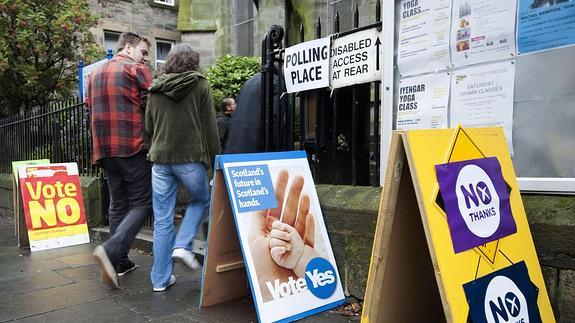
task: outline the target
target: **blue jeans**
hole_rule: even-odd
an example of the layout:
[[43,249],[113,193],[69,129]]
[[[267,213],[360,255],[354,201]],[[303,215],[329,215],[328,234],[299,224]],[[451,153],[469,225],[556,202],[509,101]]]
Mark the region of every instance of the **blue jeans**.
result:
[[[152,164],[152,195],[154,216],[153,247],[154,260],[151,275],[152,284],[154,288],[164,287],[169,283],[173,268],[173,263],[171,255],[174,248],[183,248],[190,251],[193,239],[197,233],[204,214],[209,205],[209,187],[207,173],[204,164],[194,162],[182,164]],[[174,219],[178,181],[183,184],[191,198],[190,202],[186,207],[184,216],[176,237],[174,226]]]

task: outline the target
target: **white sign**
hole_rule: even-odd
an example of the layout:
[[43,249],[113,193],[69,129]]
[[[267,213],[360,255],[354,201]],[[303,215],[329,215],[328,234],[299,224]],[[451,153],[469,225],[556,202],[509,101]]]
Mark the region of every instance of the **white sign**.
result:
[[287,91],[289,93],[302,91],[325,87],[329,87],[329,53],[330,39],[328,37],[306,42],[285,49],[285,56],[284,75]]
[[499,126],[503,128],[510,151],[513,153],[512,144],[513,105],[515,61],[485,65],[456,71],[452,74],[450,119],[450,123],[452,127],[459,123],[466,127],[494,127]]
[[405,79],[399,81],[396,130],[447,128],[448,124],[447,115],[447,109],[449,98],[450,83],[451,79],[448,73],[426,75]]
[[515,40],[515,21],[517,0],[502,1],[498,0],[453,0],[453,13],[451,26],[451,58],[453,66],[461,66],[495,60],[513,57],[516,51]]
[[345,297],[327,232],[315,187],[305,152],[293,152],[248,154],[232,154],[220,156],[228,191],[255,304],[260,322],[292,321],[337,306],[345,301]]
[[83,98],[83,102],[86,102],[88,91],[90,77],[91,73],[92,73],[98,69],[105,63],[109,60],[107,58],[102,60],[101,60],[89,65],[83,67],[82,70],[82,82],[83,90],[82,94]]
[[401,0],[399,34],[397,59],[399,72],[403,76],[411,75],[439,70],[448,68],[450,63],[449,48],[449,38],[451,15],[451,0]]
[[375,81],[381,79],[381,71],[383,64],[383,47],[381,41],[380,32],[375,28],[361,31],[349,35],[334,39],[331,50],[330,67],[330,83],[332,88],[338,88],[347,86]]

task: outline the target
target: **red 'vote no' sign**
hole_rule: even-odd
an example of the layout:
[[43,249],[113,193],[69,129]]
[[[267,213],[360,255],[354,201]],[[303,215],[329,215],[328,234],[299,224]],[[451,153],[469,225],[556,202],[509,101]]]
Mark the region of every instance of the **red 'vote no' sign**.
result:
[[40,230],[58,227],[64,227],[72,225],[86,224],[84,208],[79,180],[78,176],[59,175],[51,177],[43,177],[27,178],[21,179],[21,188],[25,211],[28,230]]

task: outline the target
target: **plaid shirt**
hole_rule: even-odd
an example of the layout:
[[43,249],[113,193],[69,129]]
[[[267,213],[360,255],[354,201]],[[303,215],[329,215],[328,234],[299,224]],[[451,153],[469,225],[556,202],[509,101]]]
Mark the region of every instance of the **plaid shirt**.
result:
[[136,62],[129,57],[122,54],[118,54],[99,69],[90,75],[87,98],[86,103],[91,111],[91,116],[93,147],[93,162],[97,163],[100,159],[108,157],[129,157],[148,149],[144,139],[144,121],[145,107],[148,89],[152,81],[151,74],[145,65]]

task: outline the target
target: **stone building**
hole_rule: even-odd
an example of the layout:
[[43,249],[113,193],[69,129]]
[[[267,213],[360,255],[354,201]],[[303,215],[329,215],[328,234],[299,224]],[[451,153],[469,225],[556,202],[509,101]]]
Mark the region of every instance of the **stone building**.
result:
[[261,56],[261,40],[272,25],[279,25],[284,27],[288,46],[295,44],[300,42],[300,24],[304,27],[304,41],[315,39],[315,25],[319,18],[321,22],[322,37],[334,32],[334,18],[337,11],[340,17],[340,31],[351,30],[353,11],[357,4],[360,12],[360,27],[374,22],[375,0],[215,0],[179,0],[178,30],[182,33],[182,40],[189,43],[200,51],[203,62],[202,66],[209,66],[220,56],[229,53],[242,56]]
[[149,38],[152,44],[150,52],[150,64],[153,69],[158,69],[161,65],[173,44],[181,41],[181,33],[177,30],[178,8],[178,0],[89,0],[90,7],[93,13],[99,17],[99,24],[92,29],[95,41],[103,46],[106,50],[111,49],[116,52],[119,35],[123,32],[130,31]]
[[202,69],[212,65],[218,57],[227,54],[246,56],[261,56],[261,41],[272,24],[284,26],[286,33],[287,45],[292,45],[300,42],[300,24],[304,27],[305,40],[315,39],[315,26],[319,17],[323,36],[334,32],[334,18],[337,11],[340,17],[340,31],[351,29],[353,10],[357,4],[360,11],[360,27],[374,22],[375,0],[89,0],[92,11],[100,17],[98,25],[92,29],[96,41],[106,49],[111,49],[115,51],[118,38],[122,32],[131,31],[148,37],[152,43],[151,58],[151,66],[155,69],[162,65],[163,60],[173,44],[180,42],[187,42],[200,52]]

